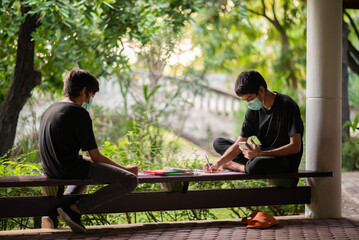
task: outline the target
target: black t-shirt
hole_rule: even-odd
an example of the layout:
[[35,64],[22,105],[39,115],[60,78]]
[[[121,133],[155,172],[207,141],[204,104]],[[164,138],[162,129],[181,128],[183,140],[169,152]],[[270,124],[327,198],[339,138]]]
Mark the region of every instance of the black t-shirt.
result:
[[50,106],[43,114],[41,118],[39,134],[39,145],[42,164],[45,175],[56,178],[87,178],[91,162],[83,159],[79,153],[80,149],[86,151],[97,148],[97,146],[92,127],[92,121],[87,111],[77,104],[68,102],[57,102]]
[[266,110],[263,108],[257,111],[252,110],[248,108],[245,117],[240,135],[243,137],[248,138],[252,136],[256,136],[260,142],[260,148],[263,150],[270,150],[278,148],[290,143],[290,137],[297,133],[301,134],[301,142],[302,147],[300,152],[290,156],[294,158],[299,166],[303,151],[303,123],[301,117],[299,108],[295,101],[291,98],[289,96],[277,93],[273,104],[270,110]]

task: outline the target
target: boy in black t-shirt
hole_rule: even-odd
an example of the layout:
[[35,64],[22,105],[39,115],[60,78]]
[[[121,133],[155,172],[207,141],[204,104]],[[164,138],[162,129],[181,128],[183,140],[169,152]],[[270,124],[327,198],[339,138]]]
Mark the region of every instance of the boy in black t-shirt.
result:
[[[226,169],[254,174],[297,172],[303,151],[303,144],[302,140],[303,132],[303,123],[301,119],[299,107],[291,97],[276,92],[272,92],[267,89],[267,85],[260,73],[254,70],[248,70],[241,73],[238,77],[235,86],[235,92],[248,105],[243,124],[241,134],[236,141],[224,138],[216,138],[213,144],[214,148],[222,157],[209,167],[205,163],[203,168],[207,172],[213,172],[221,167]],[[249,144],[247,141],[250,136],[256,136],[260,142],[257,146],[251,138]]]
[[[85,232],[86,228],[81,223],[80,219],[82,214],[90,211],[102,205],[133,191],[137,187],[138,181],[137,177],[138,171],[138,166],[129,165],[123,166],[113,161],[101,153],[98,148],[95,139],[92,127],[92,122],[88,110],[92,103],[92,99],[99,90],[99,84],[96,78],[88,72],[80,69],[70,71],[65,80],[64,87],[65,100],[52,104],[43,114],[41,118],[39,134],[39,145],[42,164],[45,175],[52,178],[77,179],[94,179],[102,182],[109,183],[109,185],[92,194],[80,199],[75,203],[68,206],[62,206],[57,209],[58,213],[74,232]],[[64,194],[78,194],[85,190],[86,186],[69,186]],[[57,225],[57,217],[43,217],[43,221],[49,221],[52,226]],[[80,150],[89,152],[90,157],[78,155]]]

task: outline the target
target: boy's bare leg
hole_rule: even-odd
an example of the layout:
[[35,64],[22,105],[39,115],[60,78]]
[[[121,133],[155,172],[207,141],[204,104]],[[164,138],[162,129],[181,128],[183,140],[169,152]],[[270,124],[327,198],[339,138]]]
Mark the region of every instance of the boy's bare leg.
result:
[[222,166],[223,169],[226,169],[239,172],[245,172],[245,165],[240,164],[232,161],[231,161],[227,163]]

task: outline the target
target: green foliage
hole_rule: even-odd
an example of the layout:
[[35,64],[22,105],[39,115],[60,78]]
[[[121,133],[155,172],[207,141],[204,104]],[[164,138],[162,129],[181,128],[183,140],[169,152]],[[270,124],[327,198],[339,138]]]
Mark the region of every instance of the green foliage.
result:
[[[358,171],[359,169],[359,138],[356,134],[352,136],[344,136],[346,140],[342,144],[342,169],[345,171]],[[353,121],[354,122],[347,122],[343,125],[343,129],[346,125],[350,127],[353,133],[358,130],[355,129],[359,126],[358,124],[359,122],[359,116],[356,116]]]
[[351,128],[352,132],[355,132],[358,126],[359,122],[359,116],[356,116],[353,121],[354,122],[348,122],[343,125],[345,126],[346,124]]
[[[216,7],[203,9],[196,19],[196,23],[193,28],[193,41],[199,45],[202,49],[203,71],[207,71],[219,70],[237,74],[246,69],[255,69],[261,72],[273,87],[279,85],[289,85],[291,79],[296,77],[302,87],[305,87],[306,39],[305,40],[306,23],[305,4],[299,1],[266,1],[255,1],[235,1],[223,5],[218,12]],[[264,3],[265,9],[263,9],[262,3]],[[266,17],[263,16],[265,10]],[[268,21],[274,19],[278,21]]]
[[13,149],[11,149],[8,153],[1,157],[0,158],[0,175],[1,177],[8,176],[16,176],[33,175],[37,175],[42,174],[41,168],[39,164],[33,163],[29,163],[29,159],[32,159],[34,155],[35,155],[37,151],[29,152],[29,153],[18,156],[12,157],[8,157],[8,156]]
[[[0,177],[13,176],[42,175],[42,168],[40,164],[31,162],[28,159],[32,159],[35,154],[36,156],[36,150],[26,154],[18,155],[14,154],[14,152],[17,153],[16,149],[11,149],[8,153],[1,157],[0,158]],[[0,229],[2,230],[21,229],[39,227],[38,222],[38,218],[15,218],[11,219],[0,219]],[[0,197],[17,196],[22,196],[41,195],[40,187],[17,187],[15,188],[0,188]]]
[[178,161],[178,156],[180,148],[180,138],[169,130],[156,124],[147,118],[139,120],[132,118],[128,123],[128,129],[125,135],[118,139],[117,143],[113,144],[109,141],[105,141],[101,148],[102,153],[124,165],[131,164],[137,165],[139,162],[141,169],[157,169],[165,166],[188,167],[193,167],[198,168],[202,165],[194,165],[189,163],[193,162],[187,159],[183,161]]
[[13,1],[2,1],[0,5],[0,27],[1,25],[0,34],[0,96],[0,107],[4,100],[6,94],[11,85],[12,80],[13,76],[13,71],[15,67],[16,51],[17,47],[16,42],[18,30],[18,26],[22,20],[22,16],[19,16],[19,11],[18,7],[14,6]]
[[[127,133],[117,145],[111,145],[111,143],[107,141],[104,142],[103,149],[103,153],[111,158],[120,160],[120,162],[126,165],[129,164],[133,164],[137,165],[139,161],[146,166],[147,165],[146,161],[150,161],[151,163],[155,163],[155,160],[159,161],[160,157],[160,149],[162,146],[157,145],[157,137],[154,136],[154,132],[158,133],[156,127],[149,123],[143,122],[138,122],[135,120],[133,120],[130,125],[131,129]],[[142,125],[147,124],[149,125]]]
[[97,77],[129,68],[127,57],[123,54],[124,46],[124,41],[130,41],[144,46],[157,36],[157,32],[161,30],[162,23],[166,23],[166,31],[175,34],[179,32],[186,22],[191,20],[190,16],[204,4],[200,0],[177,1],[147,0],[136,1],[126,0],[69,1],[65,0],[48,1],[38,0],[14,1],[9,0],[2,0],[0,7],[0,22],[2,27],[0,31],[0,57],[0,106],[11,84],[15,67],[18,28],[26,16],[21,16],[21,7],[30,9],[29,15],[36,14],[40,16],[39,24],[32,36],[35,42],[35,69],[41,70],[43,80],[40,87],[44,90],[49,90],[54,93],[62,90],[62,81],[65,71],[78,67],[88,70]]
[[355,112],[359,112],[359,76],[351,71],[349,71],[349,84],[348,88],[349,100],[351,104],[350,106]]
[[359,138],[357,137],[351,137],[346,141],[342,143],[342,170],[347,171],[358,171],[359,169],[359,147],[358,142],[359,144]]

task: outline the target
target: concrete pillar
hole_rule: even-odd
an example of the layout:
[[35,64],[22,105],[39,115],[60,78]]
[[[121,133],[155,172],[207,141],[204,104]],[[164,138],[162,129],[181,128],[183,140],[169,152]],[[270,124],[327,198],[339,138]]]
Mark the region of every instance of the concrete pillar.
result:
[[306,115],[306,169],[312,170],[334,171],[334,178],[313,178],[307,180],[312,188],[312,203],[306,206],[306,215],[315,218],[341,218],[341,113],[342,101],[341,97],[342,45],[342,0],[307,0],[307,94],[306,106],[307,110]]

